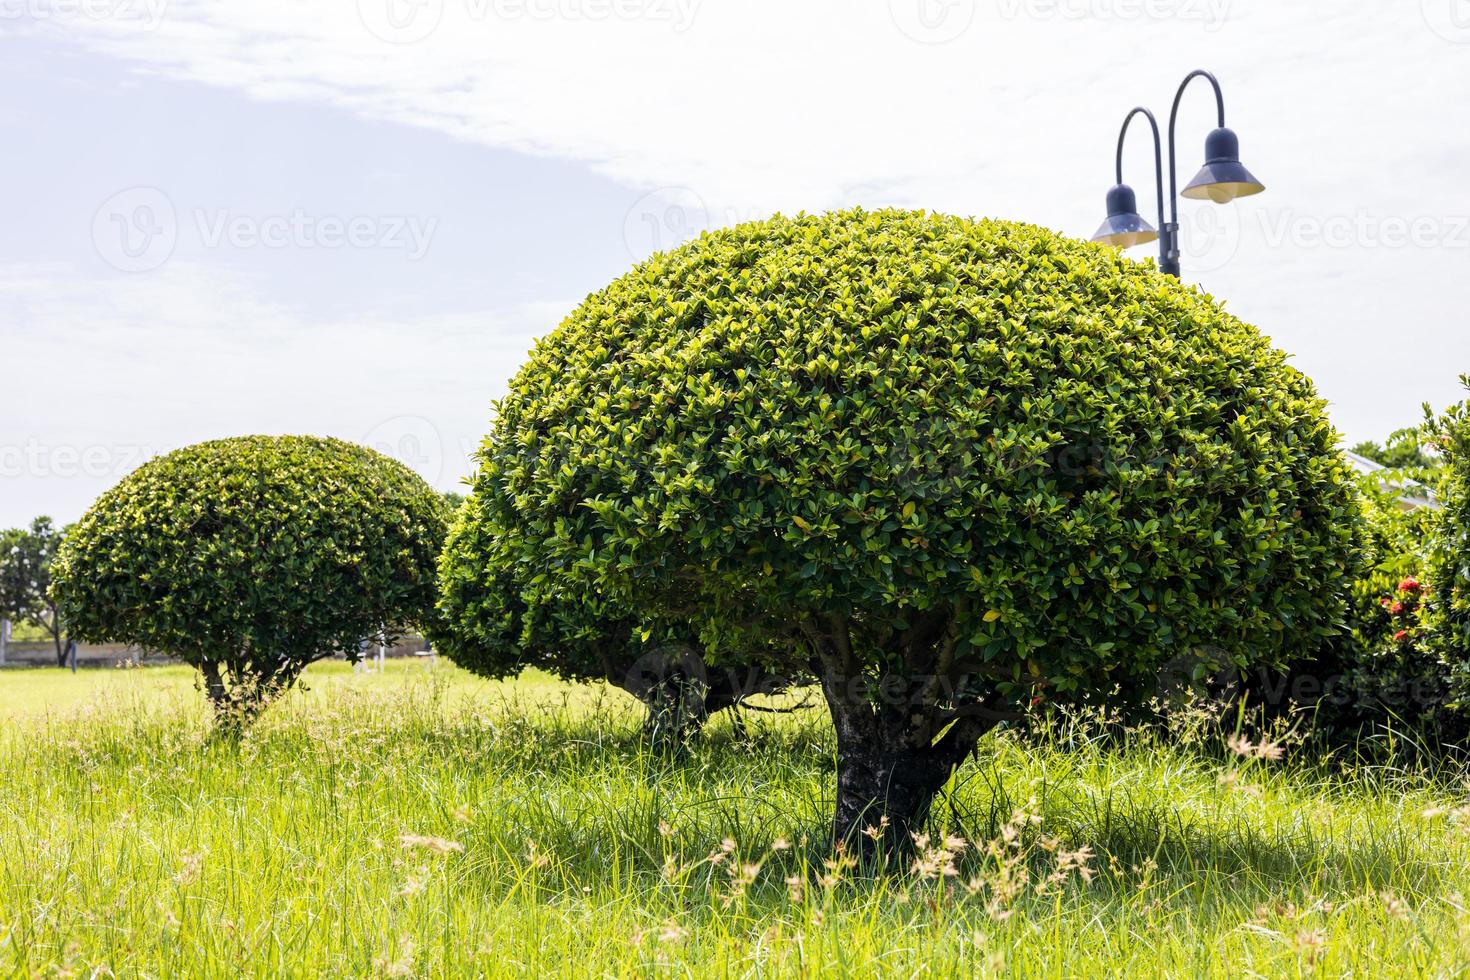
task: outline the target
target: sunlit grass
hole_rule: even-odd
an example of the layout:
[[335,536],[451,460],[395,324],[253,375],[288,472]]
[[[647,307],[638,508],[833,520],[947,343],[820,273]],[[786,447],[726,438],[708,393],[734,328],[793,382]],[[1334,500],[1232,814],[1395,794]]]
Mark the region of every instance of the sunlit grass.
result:
[[862,975],[1454,975],[1470,971],[1470,812],[1460,776],[1377,767],[1338,772],[1291,756],[1277,763],[1142,738],[1122,749],[1066,729],[1026,742],[1004,732],[986,739],[939,807],[924,870],[869,878],[827,859],[822,842],[833,788],[833,747],[822,710],[747,717],[743,732],[724,717],[681,757],[648,754],[640,743],[638,717],[623,694],[533,676],[506,685],[479,681],[444,665],[397,662],[382,676],[322,664],[239,745],[212,739],[190,672],[176,668],[81,672],[4,671],[0,683],[0,973],[91,974],[101,966],[121,976],[573,974]]

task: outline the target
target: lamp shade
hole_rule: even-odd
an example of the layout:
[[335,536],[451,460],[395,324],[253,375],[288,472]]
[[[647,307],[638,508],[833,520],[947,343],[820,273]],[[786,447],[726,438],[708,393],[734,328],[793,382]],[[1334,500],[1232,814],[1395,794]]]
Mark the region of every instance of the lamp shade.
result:
[[1261,192],[1265,187],[1240,163],[1238,139],[1232,130],[1222,127],[1214,130],[1207,136],[1205,145],[1206,163],[1180,193],[1182,197],[1225,203],[1237,198]]
[[1092,241],[1124,248],[1157,240],[1158,233],[1137,211],[1136,196],[1129,185],[1117,184],[1109,190],[1106,197],[1107,217],[1092,237]]

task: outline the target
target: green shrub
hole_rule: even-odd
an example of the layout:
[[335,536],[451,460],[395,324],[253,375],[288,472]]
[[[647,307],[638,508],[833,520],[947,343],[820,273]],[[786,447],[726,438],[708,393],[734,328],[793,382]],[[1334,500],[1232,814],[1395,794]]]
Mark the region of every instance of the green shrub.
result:
[[209,698],[224,724],[246,722],[272,695],[290,686],[308,663],[341,652],[355,659],[362,640],[424,621],[434,608],[436,558],[445,534],[448,510],[443,498],[403,465],[369,449],[334,439],[254,436],[201,443],[151,460],[100,497],[66,537],[53,572],[54,597],[74,636],[91,641],[123,641],[177,656],[201,669]]
[[1354,581],[1350,595],[1350,631],[1334,643],[1345,652],[1339,665],[1341,680],[1335,685],[1326,677],[1327,712],[1317,719],[1326,727],[1345,732],[1362,729],[1365,724],[1397,720],[1416,730],[1430,731],[1433,717],[1445,704],[1444,676],[1425,649],[1420,618],[1426,551],[1429,544],[1434,512],[1430,509],[1404,510],[1393,487],[1384,485],[1382,474],[1363,475],[1366,523],[1372,563]]
[[[1436,515],[1435,532],[1428,565],[1429,607],[1427,615],[1430,647],[1450,675],[1453,701],[1470,716],[1470,402],[1461,402],[1437,417],[1426,409],[1427,430],[1439,453],[1443,464],[1438,488],[1442,510]],[[1470,389],[1470,375],[1463,375],[1460,381]]]
[[1314,743],[1327,748],[1359,746],[1361,739],[1392,728],[1405,737],[1395,743],[1407,750],[1436,748],[1457,743],[1467,733],[1467,714],[1455,708],[1450,672],[1429,641],[1424,600],[1428,591],[1424,576],[1437,516],[1433,509],[1404,510],[1397,487],[1408,477],[1403,471],[1384,471],[1359,477],[1364,500],[1367,560],[1350,588],[1348,629],[1282,670],[1261,666],[1246,681],[1247,706],[1264,709],[1266,717],[1305,713]]
[[479,511],[481,499],[473,496],[451,529],[440,563],[440,611],[430,637],[436,649],[465,669],[484,677],[505,678],[532,666],[571,681],[605,680],[639,699],[647,708],[646,734],[654,741],[677,740],[695,732],[712,713],[741,704],[750,695],[777,693],[790,685],[786,679],[769,673],[745,657],[716,665],[708,662],[695,631],[687,620],[653,618],[586,588],[552,592],[529,588],[541,573],[518,558],[532,550],[516,539],[517,529],[498,526]]
[[589,298],[537,347],[512,383],[481,452],[465,531],[505,545],[476,551],[487,580],[505,574],[529,607],[572,593],[596,595],[647,618],[684,617],[715,658],[759,647],[770,670],[818,672],[840,745],[835,836],[871,848],[863,827],[897,847],[980,736],[1025,701],[1153,693],[1162,664],[1190,655],[1197,671],[1273,658],[1332,634],[1341,618],[1361,518],[1346,467],[1312,385],[1260,336],[1200,292],[1112,252],[1027,225],[904,212],[857,211],[763,221],[713,233],[648,261]]

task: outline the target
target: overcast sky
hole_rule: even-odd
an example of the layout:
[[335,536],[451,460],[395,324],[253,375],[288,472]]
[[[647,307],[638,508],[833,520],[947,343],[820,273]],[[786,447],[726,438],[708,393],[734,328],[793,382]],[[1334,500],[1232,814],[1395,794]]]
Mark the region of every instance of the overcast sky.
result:
[[[1458,373],[1470,370],[1470,0],[637,0],[0,0],[0,528],[45,512],[66,521],[148,455],[207,438],[258,432],[326,433],[376,445],[408,461],[441,489],[456,488],[500,394],[530,345],[585,296],[649,253],[709,228],[785,211],[892,205],[1025,220],[1085,238],[1101,221],[1119,121],[1138,102],[1166,117],[1177,81],[1196,66],[1218,74],[1244,159],[1268,191],[1225,207],[1183,201],[1184,274],[1270,336],[1317,384],[1348,439],[1379,437],[1460,396]],[[1214,109],[1206,84],[1187,91],[1179,122],[1180,183],[1198,168]],[[1143,128],[1131,134],[1125,176],[1154,220],[1151,148]]]

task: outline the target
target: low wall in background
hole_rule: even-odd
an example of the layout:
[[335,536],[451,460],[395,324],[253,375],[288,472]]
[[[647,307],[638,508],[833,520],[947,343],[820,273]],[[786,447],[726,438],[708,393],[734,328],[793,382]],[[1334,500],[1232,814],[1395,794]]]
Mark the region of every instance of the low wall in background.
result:
[[[126,644],[110,643],[106,644],[77,644],[77,664],[79,668],[114,667],[123,662],[139,664],[164,664],[176,662],[173,657],[157,654],[144,655],[138,648]],[[6,645],[4,667],[19,667],[58,666],[54,644],[47,642],[11,642]],[[425,644],[420,636],[408,636],[385,649],[384,657],[407,657],[421,652]],[[373,645],[368,652],[367,657],[377,657],[377,646]]]

